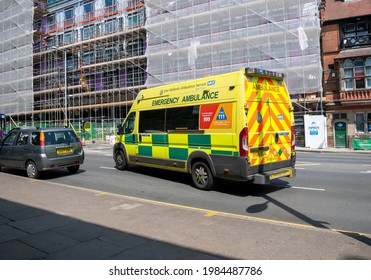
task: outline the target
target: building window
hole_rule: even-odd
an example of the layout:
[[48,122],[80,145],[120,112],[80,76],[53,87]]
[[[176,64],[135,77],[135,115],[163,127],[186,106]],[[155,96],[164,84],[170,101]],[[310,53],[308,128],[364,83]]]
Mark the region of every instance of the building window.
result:
[[56,30],[55,15],[51,15],[47,17],[47,20],[48,32],[51,32]]
[[94,19],[94,6],[93,2],[89,2],[84,4],[84,9],[83,20],[85,21],[89,21],[93,19]]
[[343,119],[347,119],[347,114],[345,113],[334,113],[333,115],[333,119],[336,120]]
[[104,32],[105,34],[114,33],[112,32],[116,31],[116,21],[112,20],[110,21],[108,21],[104,23]]
[[110,14],[116,11],[117,10],[116,1],[117,0],[105,0],[105,14]]
[[356,89],[365,88],[365,81],[364,76],[365,78],[365,72],[364,63],[363,59],[356,59],[354,63],[354,72]]
[[88,65],[94,63],[95,60],[94,59],[95,57],[93,52],[88,52],[90,53],[84,53],[83,56],[83,65]]
[[367,113],[367,131],[370,132],[371,132],[371,113]]
[[371,57],[370,57],[366,59],[365,68],[366,66],[366,86],[367,88],[371,88]]
[[135,27],[141,25],[145,24],[144,23],[144,20],[142,12],[141,14],[134,14],[128,15],[128,27]]
[[69,44],[73,42],[73,36],[72,32],[68,32],[70,33],[65,33],[64,38],[64,44]]
[[356,113],[355,116],[356,128],[356,132],[359,133],[364,133],[365,131],[365,114],[363,113]]
[[364,45],[369,45],[371,42],[371,32],[370,27],[371,25],[369,20],[361,19],[351,22],[344,23],[342,26],[342,47],[345,48],[349,48],[356,47]]
[[130,68],[127,69],[127,86],[130,86],[128,87],[134,86],[143,85],[145,81],[144,80],[144,72],[142,67],[140,66],[136,67]]
[[65,26],[66,28],[71,27],[74,23],[74,13],[73,9],[70,9],[65,11]]
[[94,37],[94,26],[88,26],[90,27],[85,27],[83,30],[83,40],[84,40]]
[[371,57],[367,58],[368,59],[357,58],[353,61],[349,59],[345,60],[343,65],[344,71],[344,89],[347,90],[363,89],[367,88],[371,88]]

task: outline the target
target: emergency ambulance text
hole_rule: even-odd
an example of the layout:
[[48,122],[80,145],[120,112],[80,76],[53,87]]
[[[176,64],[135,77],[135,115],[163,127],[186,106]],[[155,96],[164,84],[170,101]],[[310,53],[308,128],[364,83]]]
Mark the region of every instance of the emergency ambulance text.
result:
[[[220,92],[217,91],[213,92],[205,92],[201,94],[195,94],[187,95],[182,97],[181,102],[191,102],[198,101],[202,100],[215,99],[219,98],[219,93]],[[175,104],[179,103],[179,98],[181,97],[174,97],[170,98],[165,98],[157,100],[153,100],[152,102],[152,106],[166,105],[171,104]]]

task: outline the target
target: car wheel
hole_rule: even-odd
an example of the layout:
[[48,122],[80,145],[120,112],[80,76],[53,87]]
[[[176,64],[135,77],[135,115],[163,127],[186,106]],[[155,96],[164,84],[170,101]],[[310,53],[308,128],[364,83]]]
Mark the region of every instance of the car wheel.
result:
[[207,164],[203,162],[197,162],[192,165],[191,174],[193,183],[196,188],[203,190],[209,190],[213,189],[214,185],[214,181],[213,176]]
[[28,161],[26,165],[26,169],[27,175],[29,178],[35,179],[39,178],[40,174],[37,167],[35,163],[31,161]]
[[80,166],[81,165],[74,165],[76,166],[71,166],[67,167],[67,169],[69,172],[69,173],[73,174],[77,172],[79,170]]
[[128,166],[124,153],[120,150],[115,153],[115,157],[116,167],[118,170],[126,170]]

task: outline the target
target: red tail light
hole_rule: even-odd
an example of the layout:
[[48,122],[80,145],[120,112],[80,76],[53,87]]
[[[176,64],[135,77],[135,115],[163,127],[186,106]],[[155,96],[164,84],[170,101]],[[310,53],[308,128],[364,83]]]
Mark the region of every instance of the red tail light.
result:
[[247,157],[248,155],[248,128],[246,127],[242,129],[240,133],[239,140],[240,143],[239,146],[240,157]]
[[293,152],[295,149],[296,142],[295,135],[295,126],[291,126],[291,148]]
[[45,139],[44,132],[40,132],[40,146],[45,146]]

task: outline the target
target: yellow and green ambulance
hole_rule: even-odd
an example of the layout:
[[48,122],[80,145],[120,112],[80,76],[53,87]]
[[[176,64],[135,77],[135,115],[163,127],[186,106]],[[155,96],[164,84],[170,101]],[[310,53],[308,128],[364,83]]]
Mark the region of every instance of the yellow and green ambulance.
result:
[[142,90],[137,96],[126,118],[119,127],[113,154],[117,169],[124,170],[130,165],[139,165],[190,173],[195,187],[204,190],[212,190],[216,178],[244,181],[259,184],[268,184],[272,179],[295,176],[295,146],[293,109],[285,83],[283,74],[254,68],[244,68],[240,71]]

